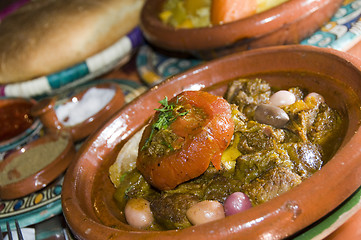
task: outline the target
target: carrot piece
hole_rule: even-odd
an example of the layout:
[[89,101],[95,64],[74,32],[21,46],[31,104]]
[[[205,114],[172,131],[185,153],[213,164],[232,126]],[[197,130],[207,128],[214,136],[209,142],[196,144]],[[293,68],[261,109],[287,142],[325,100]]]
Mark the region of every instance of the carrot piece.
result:
[[257,7],[257,0],[212,0],[211,9],[211,24],[216,25],[231,22],[243,18],[247,17],[256,13]]

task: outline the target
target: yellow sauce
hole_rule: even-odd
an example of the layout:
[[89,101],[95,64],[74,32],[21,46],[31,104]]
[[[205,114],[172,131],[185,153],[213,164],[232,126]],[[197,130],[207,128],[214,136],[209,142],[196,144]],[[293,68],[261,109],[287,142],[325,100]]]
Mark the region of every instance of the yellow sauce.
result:
[[[167,0],[164,5],[163,10],[159,15],[159,18],[166,24],[168,24],[176,28],[191,28],[204,27],[211,26],[210,18],[211,0]],[[256,13],[262,12],[288,1],[289,0],[254,0],[257,1],[257,6]]]

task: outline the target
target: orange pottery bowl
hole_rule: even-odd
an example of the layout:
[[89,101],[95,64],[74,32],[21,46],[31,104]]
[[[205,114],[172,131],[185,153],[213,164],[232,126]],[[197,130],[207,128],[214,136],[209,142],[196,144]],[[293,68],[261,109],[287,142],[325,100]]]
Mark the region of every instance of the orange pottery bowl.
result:
[[75,154],[75,148],[71,136],[65,132],[48,132],[43,136],[10,153],[0,164],[0,174],[6,176],[6,181],[0,183],[0,199],[6,200],[20,198],[41,189],[45,187],[63,173],[74,158]]
[[277,45],[292,44],[296,44],[313,33],[330,19],[340,6],[343,0],[290,0],[280,5],[260,13],[229,23],[209,27],[195,28],[190,29],[174,28],[163,23],[159,18],[160,13],[165,0],[148,0],[142,9],[140,25],[146,39],[151,43],[160,48],[177,52],[186,52],[191,53],[199,57],[208,59],[231,53],[235,51]]
[[[94,87],[98,89],[111,89],[115,91],[114,96],[106,103],[104,107],[100,109],[93,115],[85,119],[81,122],[73,125],[66,125],[61,122],[57,115],[55,110],[57,97],[47,98],[40,100],[38,104],[33,107],[32,112],[33,115],[39,117],[44,126],[49,129],[56,130],[62,130],[70,132],[72,136],[74,141],[78,141],[84,139],[96,130],[102,125],[117,111],[122,107],[125,101],[123,92],[119,85],[109,83],[95,85]],[[69,98],[64,104],[72,102],[80,102],[85,94],[90,89],[85,89],[79,93]]]
[[[78,239],[183,239],[280,239],[292,236],[329,213],[351,195],[361,184],[361,153],[359,149],[361,144],[361,134],[359,130],[361,117],[361,71],[360,60],[348,54],[330,49],[321,49],[316,47],[291,45],[263,48],[234,54],[200,65],[181,74],[170,78],[146,92],[125,106],[101,128],[85,142],[76,159],[69,168],[65,176],[62,195],[62,203],[64,215],[71,230]],[[324,96],[328,104],[346,116],[347,126],[345,137],[340,148],[334,156],[322,169],[293,189],[265,203],[226,218],[180,230],[158,231],[139,230],[128,225],[120,215],[113,197],[114,187],[109,179],[108,168],[114,161],[121,147],[128,139],[145,125],[159,104],[166,95],[169,99],[185,90],[205,90],[223,96],[228,82],[240,77],[259,77],[269,82],[271,86],[285,88],[295,86],[303,87],[311,91],[315,91]]]
[[16,97],[11,97],[9,98],[0,98],[0,113],[1,117],[0,136],[0,152],[4,152],[12,149],[19,145],[23,144],[29,140],[33,134],[37,130],[41,128],[40,120],[36,118],[31,115],[31,108],[38,103],[36,100],[32,99]]

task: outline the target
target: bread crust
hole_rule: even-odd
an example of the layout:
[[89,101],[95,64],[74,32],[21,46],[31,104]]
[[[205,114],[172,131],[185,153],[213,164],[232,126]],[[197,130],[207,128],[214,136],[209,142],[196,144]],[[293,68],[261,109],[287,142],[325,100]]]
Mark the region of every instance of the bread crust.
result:
[[0,84],[20,82],[48,75],[74,65],[110,46],[133,29],[139,22],[139,15],[145,0],[33,0],[0,22]]

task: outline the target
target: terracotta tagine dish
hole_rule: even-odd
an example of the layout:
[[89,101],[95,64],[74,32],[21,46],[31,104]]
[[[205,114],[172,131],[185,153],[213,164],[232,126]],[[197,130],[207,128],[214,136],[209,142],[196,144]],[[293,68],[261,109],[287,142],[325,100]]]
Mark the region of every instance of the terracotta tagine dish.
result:
[[[330,49],[323,49],[307,46],[290,45],[257,49],[234,54],[211,61],[168,79],[148,91],[126,105],[86,141],[65,175],[62,193],[62,205],[65,218],[76,238],[83,239],[281,239],[293,236],[328,214],[354,193],[361,184],[360,150],[361,134],[359,130],[361,117],[361,69],[359,60],[348,54]],[[242,212],[236,206],[230,196],[243,192]],[[178,204],[183,215],[179,217],[178,212],[168,211],[167,206]],[[259,147],[252,139],[260,137],[264,144]],[[255,158],[261,161],[268,159],[262,166],[250,161]],[[172,142],[160,137],[159,133],[172,137]],[[212,204],[205,211],[198,203]],[[177,114],[176,120],[169,120],[168,113]],[[288,96],[287,101],[278,97],[280,92]],[[281,161],[277,160],[283,155],[288,157]],[[168,118],[170,125],[163,125]],[[208,216],[217,216],[209,221]],[[210,215],[199,215],[209,211]],[[328,160],[320,161],[325,155]],[[137,211],[137,206],[145,211]],[[183,159],[184,165],[178,166]],[[142,135],[141,130],[147,125]]]
[[0,164],[0,177],[1,181],[0,186],[0,199],[6,200],[20,198],[45,187],[63,173],[75,156],[75,148],[71,136],[65,132],[48,132],[48,133],[18,149],[16,149],[7,155],[4,160]]
[[75,142],[81,140],[88,136],[103,124],[117,111],[124,105],[125,100],[122,90],[118,85],[110,83],[105,83],[103,84],[98,84],[70,97],[65,101],[58,100],[56,97],[48,98],[42,100],[32,108],[32,114],[37,117],[39,117],[44,126],[49,129],[58,130],[62,130],[70,132]]
[[[181,7],[173,7],[175,0],[164,9],[164,5],[167,0],[147,0],[141,12],[141,27],[145,37],[149,42],[160,48],[170,51],[191,53],[198,57],[209,59],[236,51],[276,45],[296,44],[310,35],[328,21],[341,5],[342,0],[324,0],[320,1],[294,0],[284,1],[280,0],[270,1],[249,1],[248,5],[260,2],[258,6],[234,6],[235,3],[213,0],[213,4],[207,8],[210,13],[204,14],[204,6],[212,2],[207,0],[197,1],[183,1]],[[243,16],[234,16],[231,10],[228,14],[222,12],[227,3],[230,10],[238,7],[238,9],[251,8],[249,12],[245,12]],[[205,15],[211,19],[205,23],[199,19]],[[190,19],[183,20],[185,14],[191,15]]]

